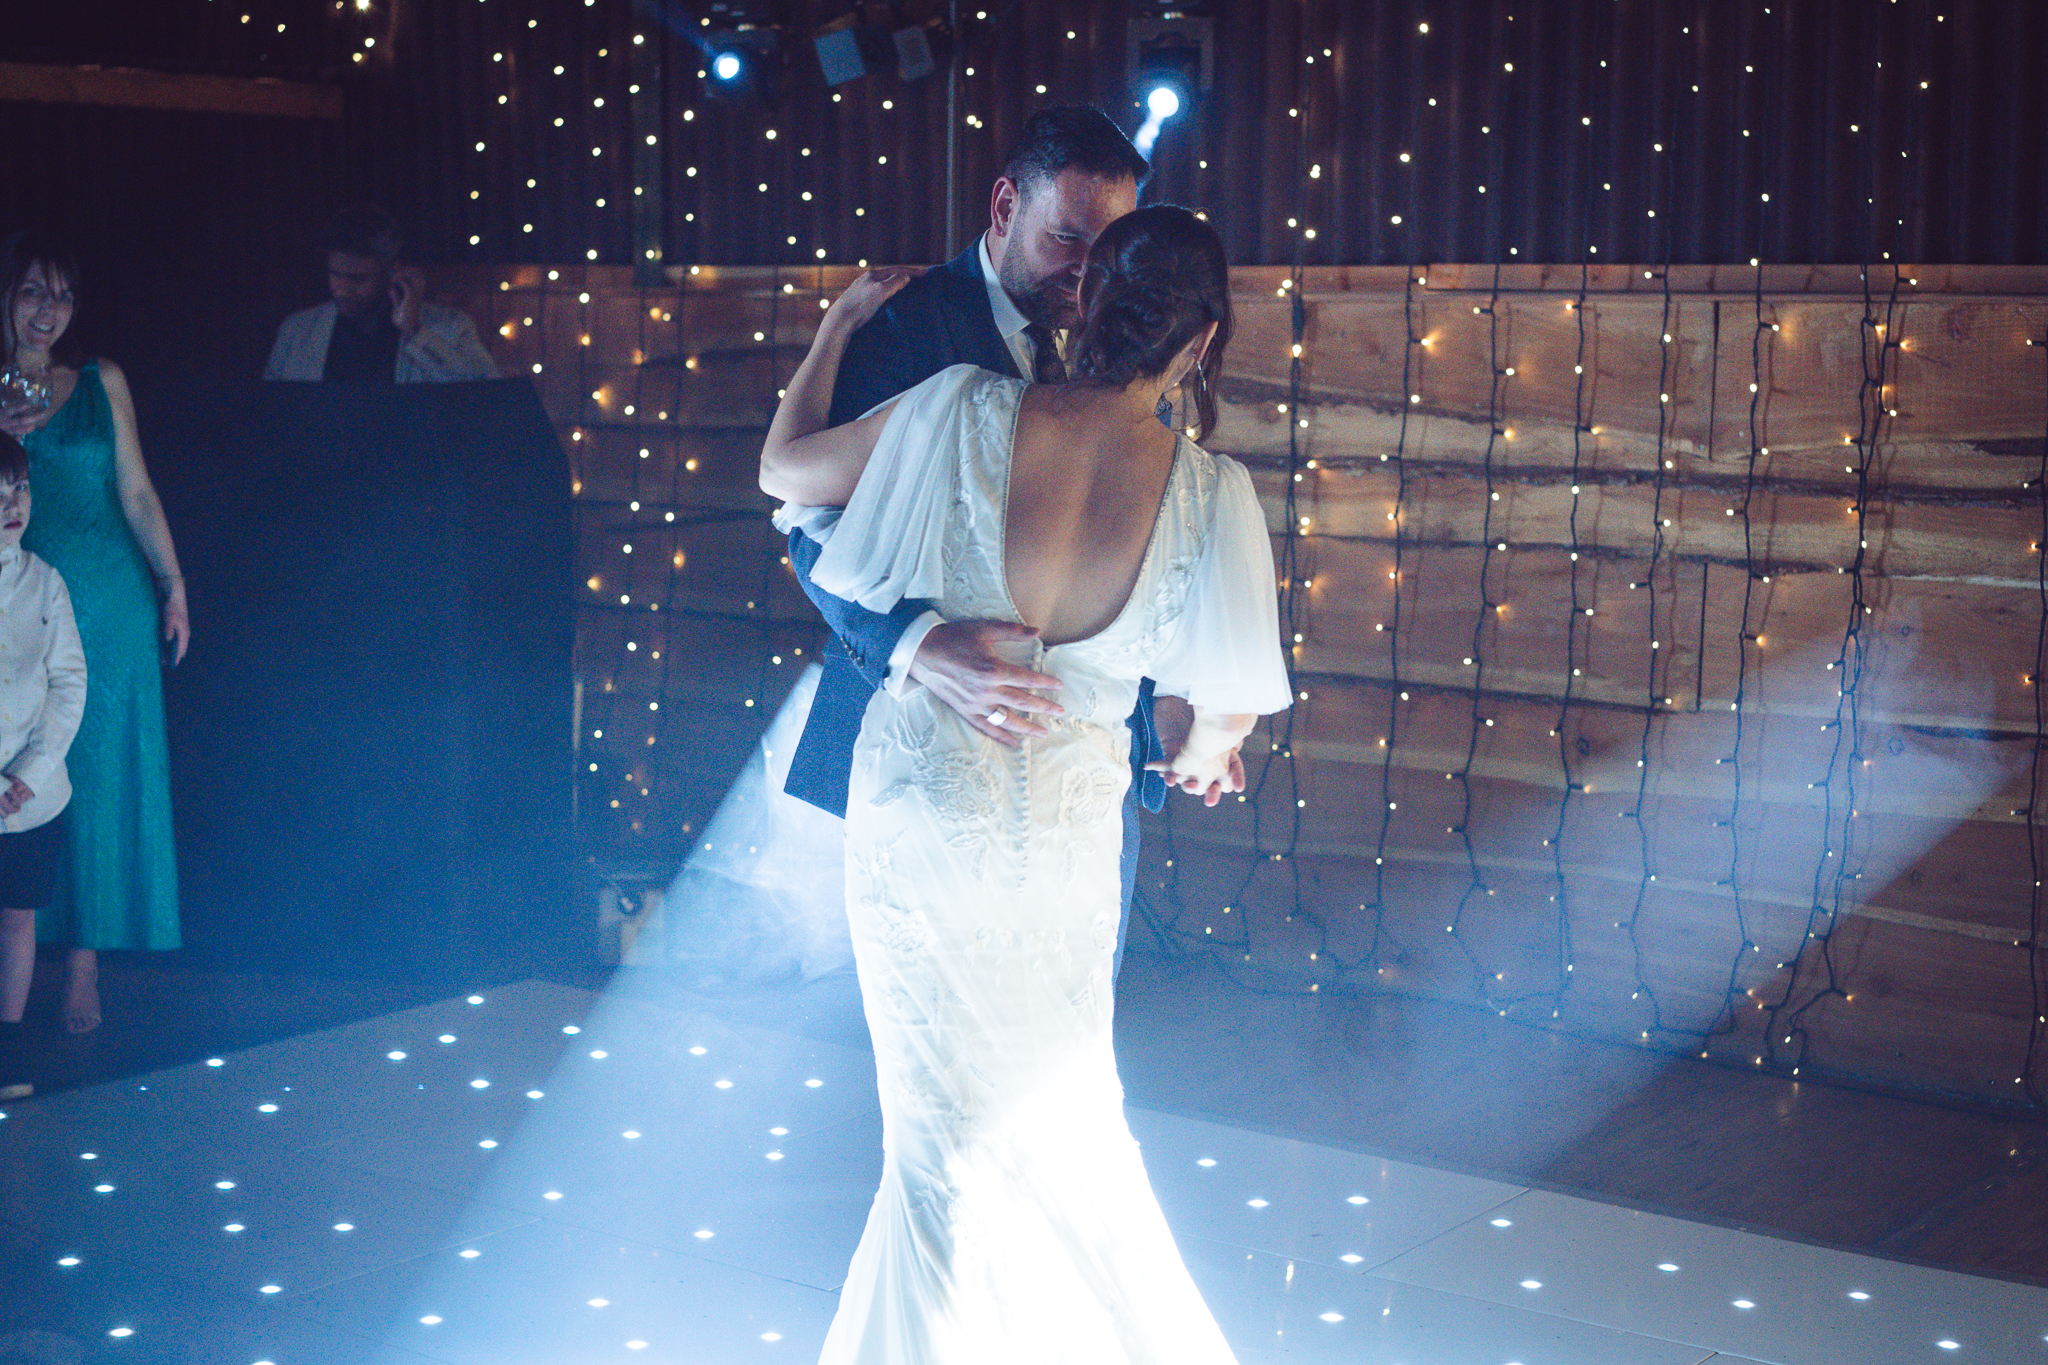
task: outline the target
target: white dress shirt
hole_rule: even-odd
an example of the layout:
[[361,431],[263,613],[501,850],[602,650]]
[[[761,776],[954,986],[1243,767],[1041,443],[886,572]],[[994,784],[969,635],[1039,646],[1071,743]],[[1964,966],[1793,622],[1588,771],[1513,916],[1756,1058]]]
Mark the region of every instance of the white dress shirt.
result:
[[[482,343],[472,320],[458,309],[429,300],[421,302],[419,330],[399,346],[395,362],[395,383],[487,381],[501,377],[498,367]],[[324,378],[327,355],[340,311],[332,300],[290,315],[281,323],[263,378],[268,381],[321,382]]]
[[997,330],[1018,368],[1019,375],[1029,382],[1035,375],[1035,347],[1026,332],[1029,323],[1001,284],[989,251],[985,232],[979,243],[979,262]]
[[0,549],[0,753],[6,760],[0,771],[28,785],[34,795],[18,812],[0,819],[0,832],[16,833],[40,827],[61,812],[72,794],[64,759],[81,722],[86,690],[86,664],[65,582],[53,566],[16,546]]

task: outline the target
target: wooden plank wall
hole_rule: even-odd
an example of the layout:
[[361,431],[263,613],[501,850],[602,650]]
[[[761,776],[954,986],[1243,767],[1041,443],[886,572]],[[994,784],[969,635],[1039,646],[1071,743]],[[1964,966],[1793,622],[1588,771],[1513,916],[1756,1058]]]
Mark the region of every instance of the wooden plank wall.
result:
[[[2048,269],[1967,267],[1852,268],[1440,267],[1239,271],[1222,425],[1209,444],[1252,463],[1270,512],[1302,701],[1257,739],[1257,799],[1174,811],[1146,833],[1148,922],[1177,941],[1208,943],[1252,983],[1284,990],[1372,987],[1459,1001],[1548,1026],[1755,1065],[2017,1104],[2048,1082],[2034,941],[2047,843],[2027,819],[2040,718],[2032,679],[2042,624],[2043,467],[2048,437]],[[587,592],[581,643],[589,816],[597,839],[674,851],[723,790],[688,752],[750,735],[817,638],[812,614],[783,571],[751,469],[776,391],[846,269],[682,271],[675,289],[635,291],[622,271],[520,268],[455,281],[509,366],[534,375],[575,456]],[[648,703],[688,717],[650,735]]]

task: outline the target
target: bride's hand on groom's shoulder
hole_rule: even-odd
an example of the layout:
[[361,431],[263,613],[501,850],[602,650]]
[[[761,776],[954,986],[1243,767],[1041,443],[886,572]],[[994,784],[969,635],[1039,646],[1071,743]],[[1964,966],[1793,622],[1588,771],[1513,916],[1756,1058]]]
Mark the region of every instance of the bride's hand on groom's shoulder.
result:
[[911,281],[923,273],[923,269],[915,267],[885,267],[866,270],[834,301],[826,316],[850,329],[856,329],[872,319],[885,303]]

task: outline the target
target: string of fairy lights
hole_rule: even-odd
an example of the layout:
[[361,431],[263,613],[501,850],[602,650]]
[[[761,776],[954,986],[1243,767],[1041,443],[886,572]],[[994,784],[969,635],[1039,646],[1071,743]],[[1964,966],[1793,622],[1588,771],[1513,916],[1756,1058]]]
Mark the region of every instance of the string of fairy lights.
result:
[[[1898,348],[1896,337],[1902,271],[1895,263],[1880,322],[1870,282],[1871,264],[1862,268],[1863,309],[1859,324],[1860,349],[1859,428],[1854,439],[1856,481],[1855,501],[1850,505],[1857,543],[1847,570],[1849,597],[1840,649],[1828,667],[1840,678],[1833,719],[1822,727],[1834,736],[1825,775],[1814,785],[1823,791],[1822,847],[1814,875],[1815,897],[1805,930],[1805,941],[1813,945],[1807,956],[1824,983],[1795,1008],[1791,1004],[1799,979],[1787,978],[1777,1001],[1767,1003],[1766,1048],[1791,1047],[1790,1065],[1796,1074],[1807,1047],[1806,1013],[1831,997],[1852,1003],[1834,955],[1835,931],[1849,909],[1849,882],[1860,878],[1855,834],[1859,826],[1857,782],[1864,767],[1862,701],[1869,646],[1865,638],[1873,612],[1868,585],[1873,466],[1880,454],[1889,409],[1887,372]],[[1839,849],[1835,837],[1836,783],[1842,789]],[[1831,888],[1825,900],[1819,892],[1824,881]]]
[[1555,888],[1551,896],[1556,909],[1556,980],[1550,1016],[1559,1017],[1574,974],[1569,888],[1563,849],[1573,793],[1582,788],[1573,771],[1572,752],[1575,741],[1570,725],[1576,685],[1583,672],[1578,648],[1583,615],[1590,618],[1594,611],[1581,596],[1581,546],[1579,524],[1582,503],[1586,437],[1590,431],[1586,395],[1587,325],[1590,266],[1582,260],[1575,303],[1574,404],[1571,446],[1568,570],[1568,598],[1564,623],[1565,653],[1556,723],[1553,727],[1560,772],[1555,826],[1548,842]]
[[[1711,440],[1721,317],[1741,314],[1713,302],[1715,369],[1703,395],[1676,393],[1696,377],[1684,361],[1700,337],[1700,312],[1673,287],[1680,177],[1673,167],[1678,137],[1701,133],[1692,108],[1716,73],[1709,44],[1675,46],[1664,75],[1679,98],[1655,103],[1649,124],[1615,133],[1590,117],[1577,121],[1579,275],[1564,304],[1574,328],[1569,469],[1530,463],[1512,428],[1525,400],[1561,391],[1562,374],[1519,378],[1531,331],[1518,322],[1558,299],[1546,285],[1532,304],[1524,278],[1501,272],[1531,250],[1511,215],[1498,220],[1490,282],[1468,268],[1435,285],[1426,267],[1404,269],[1399,324],[1399,393],[1387,448],[1336,454],[1318,416],[1332,399],[1320,391],[1314,350],[1324,306],[1312,299],[1310,271],[1331,239],[1356,240],[1360,171],[1341,159],[1346,62],[1372,69],[1344,46],[1361,40],[1335,16],[1307,4],[1290,20],[1295,88],[1275,87],[1291,154],[1294,194],[1273,199],[1276,224],[1284,214],[1288,348],[1284,453],[1256,461],[1284,517],[1274,539],[1296,707],[1276,720],[1254,765],[1254,789],[1236,806],[1249,826],[1250,851],[1219,864],[1202,815],[1184,811],[1155,827],[1163,896],[1148,896],[1148,915],[1162,942],[1217,953],[1249,985],[1277,991],[1377,982],[1394,989],[1437,989],[1411,968],[1448,948],[1472,981],[1471,1000],[1515,1017],[1572,1017],[1574,1027],[1608,1008],[1600,992],[1624,979],[1629,1000],[1641,1007],[1628,1033],[1646,1047],[1712,1053],[1717,1038],[1745,1062],[1796,1072],[1818,1058],[1811,1039],[1824,1010],[1850,1003],[1833,936],[1857,910],[1871,830],[1862,822],[1867,635],[1880,571],[1861,552],[1841,565],[1847,612],[1832,673],[1840,681],[1832,754],[1813,792],[1821,830],[1802,947],[1787,951],[1779,978],[1759,958],[1776,929],[1749,894],[1755,821],[1777,811],[1758,781],[1757,726],[1785,723],[1759,707],[1773,571],[1789,572],[1770,538],[1780,480],[1773,471],[1765,400],[1781,331],[1761,261],[1770,213],[1760,208],[1746,320],[1752,328],[1748,448],[1728,508],[1739,554],[1673,539],[1674,496],[1696,498],[1718,486],[1690,455],[1678,474],[1679,403],[1705,399]],[[762,536],[762,553],[720,562],[729,606],[692,589],[696,572],[684,572],[691,535],[745,536],[748,513],[709,500],[677,437],[649,431],[683,415],[708,383],[754,386],[727,357],[711,357],[680,301],[733,289],[685,272],[677,289],[645,288],[637,293],[633,366],[589,340],[620,289],[590,272],[525,285],[492,306],[504,341],[537,343],[536,381],[552,390],[573,385],[574,410],[563,416],[574,476],[587,489],[579,513],[590,591],[584,601],[581,788],[594,817],[611,812],[605,838],[653,837],[668,830],[656,814],[688,778],[678,752],[706,724],[758,728],[766,707],[803,661],[815,631],[785,608],[779,548]],[[664,124],[618,147],[593,130],[642,94],[586,91],[583,128],[563,128],[560,137],[586,141],[577,183],[589,182],[581,215],[622,213],[644,197],[646,176],[670,175],[669,240],[706,244],[727,227],[700,220],[696,188],[714,177],[739,182],[758,206],[762,264],[792,268],[824,261],[835,237],[832,212],[867,220],[863,205],[814,200],[821,153],[845,162],[838,135],[801,133],[792,111],[760,111],[741,149],[734,116],[709,119],[671,88]],[[1734,579],[1742,575],[1732,650],[1733,691],[1714,698],[1733,736],[1723,755],[1729,796],[1702,822],[1718,840],[1727,873],[1715,889],[1733,920],[1723,1010],[1706,1022],[1671,1005],[1669,896],[1676,865],[1701,845],[1679,834],[1673,784],[1684,779],[1661,763],[1674,726],[1690,722],[1676,683],[1692,574],[1699,573],[1700,646],[1692,659],[1692,711],[1707,703],[1709,598],[1735,609]],[[1615,352],[1616,336],[1602,334],[1604,302],[1614,290],[1604,272],[1595,280],[1594,264],[1616,257],[1596,228],[1607,203],[1593,193],[1600,161],[1643,136],[1653,240],[1663,265],[1643,272],[1659,296],[1654,439],[1647,414],[1638,423],[1620,416],[1636,396],[1595,381]],[[1443,93],[1417,78],[1430,113],[1389,135],[1401,142],[1394,192],[1412,196],[1427,171],[1408,151],[1428,151],[1422,119],[1483,119],[1472,168],[1490,202],[1513,184],[1528,145],[1510,87],[1541,67],[1540,36],[1497,13],[1486,20],[1501,73],[1483,100],[1439,105]],[[1602,780],[1633,825],[1632,887],[1612,904],[1619,958],[1606,952],[1589,923],[1608,896],[1585,881],[1580,841],[1606,806],[1589,798],[1585,737],[1613,712],[1624,722],[1637,768],[1632,794]],[[1889,296],[1866,278],[1865,330],[1876,343],[1859,382],[1876,396],[1848,445],[1856,484],[1847,519],[1862,543],[1882,518],[1888,491],[1882,473],[1896,404],[1899,272]],[[1356,829],[1339,833],[1337,858],[1370,853],[1354,895],[1329,874],[1325,843],[1308,843],[1336,817],[1307,803],[1350,810],[1319,725],[1320,704],[1355,694],[1385,711],[1384,735],[1362,736]],[[1445,330],[1435,310],[1453,307],[1482,338],[1489,374],[1483,452],[1457,468],[1427,456],[1437,425],[1460,417],[1456,369],[1431,358]],[[2021,1082],[2038,1103],[2033,1077],[2048,1038],[2048,966],[2042,953],[2041,740],[2048,732],[2038,686],[2025,827],[2034,886],[2024,945],[2034,1008]],[[1335,582],[1317,547],[1351,534],[1321,524],[1353,496],[1338,480],[1385,479],[1390,505],[1384,534],[1361,537],[1386,553],[1384,585]],[[1500,820],[1505,793],[1526,792],[1528,767],[1504,756],[1544,728],[1538,711],[1548,707],[1553,746],[1544,858],[1518,864],[1487,822]],[[774,273],[763,296],[749,276],[746,307],[766,324],[753,333],[756,354],[765,352],[765,403],[804,334],[789,316],[830,298],[824,271],[799,281]],[[690,717],[682,704],[701,680],[686,647],[691,629],[759,660],[736,717]],[[477,136],[478,177],[500,158],[506,140],[535,122],[531,100],[545,71],[508,39],[486,75],[505,86],[487,98],[526,121]],[[1385,638],[1381,675],[1322,664],[1309,635],[1327,622],[1341,593],[1377,618],[1374,639]],[[1461,591],[1476,585],[1468,650],[1444,662],[1455,671],[1434,673],[1440,591],[1454,557]],[[1638,629],[1648,644],[1641,652],[1641,699],[1616,700],[1596,666],[1616,632]],[[1544,697],[1513,692],[1532,671],[1529,660],[1497,657],[1528,638],[1561,650],[1558,682]],[[1478,504],[1474,517],[1443,531],[1421,501],[1467,479]],[[1877,175],[1876,107],[1857,116],[1870,169],[1872,231],[1899,166]],[[1558,601],[1538,613],[1510,603],[1537,565],[1557,568]],[[1601,426],[1641,427],[1648,467],[1616,468]],[[1462,757],[1421,757],[1446,702],[1461,711]],[[1641,488],[1647,523],[1639,540],[1617,547],[1606,529],[1631,490]],[[531,176],[511,249],[549,236],[538,203],[549,190]],[[1625,565],[1630,588],[1646,590],[1647,617],[1602,599],[1610,564]],[[602,62],[639,37],[615,22],[586,21],[582,31]],[[356,62],[392,55],[381,11],[364,11]],[[1420,215],[1412,207],[1375,201],[1380,230],[1420,241]],[[2037,548],[2042,628],[2033,676],[2048,662],[2048,558]],[[1569,481],[1555,521],[1530,511],[1530,490]],[[1766,165],[1777,134],[1746,126],[1739,146]],[[565,259],[616,260],[609,237],[577,244]],[[482,207],[469,241],[491,255],[495,231]],[[1619,76],[1601,61],[1609,108],[1621,99]],[[555,25],[556,18],[521,11],[516,26]],[[986,111],[964,110],[969,129],[988,132]],[[1414,6],[1418,42],[1429,37],[1427,7]],[[1442,934],[1427,886],[1444,889]],[[1743,72],[1746,88],[1761,92],[1773,77]],[[1587,43],[1587,52],[1617,47],[1607,31]],[[1474,20],[1437,24],[1470,35]],[[1418,777],[1441,789],[1422,800]],[[984,82],[968,103],[1002,87]]]
[[1418,288],[1427,278],[1411,267],[1403,272],[1402,307],[1403,338],[1401,396],[1397,398],[1398,424],[1394,449],[1384,459],[1392,466],[1396,492],[1390,512],[1392,580],[1397,589],[1391,592],[1388,615],[1383,631],[1387,636],[1386,733],[1380,740],[1379,782],[1371,902],[1358,908],[1371,914],[1371,933],[1359,970],[1366,980],[1377,983],[1386,973],[1380,957],[1387,939],[1386,916],[1388,910],[1386,872],[1389,836],[1396,807],[1393,797],[1394,760],[1401,741],[1400,704],[1406,697],[1402,689],[1401,658],[1403,595],[1398,589],[1406,561],[1407,534],[1404,513],[1408,499],[1408,446],[1412,414],[1419,396],[1416,389],[1424,338],[1416,323]]
[[[1659,129],[1651,165],[1655,183],[1650,217],[1663,216],[1657,234],[1663,247],[1661,270],[1644,272],[1656,277],[1659,292],[1658,375],[1654,404],[1655,436],[1651,456],[1652,493],[1646,530],[1650,549],[1642,578],[1629,585],[1645,592],[1644,692],[1636,748],[1637,779],[1633,803],[1625,813],[1633,825],[1637,843],[1638,880],[1624,925],[1628,940],[1632,975],[1630,1001],[1647,1003],[1647,1027],[1637,1030],[1637,1040],[1648,1045],[1674,1036],[1650,972],[1643,925],[1660,864],[1653,856],[1649,807],[1653,769],[1653,739],[1666,732],[1662,723],[1676,705],[1676,697],[1667,695],[1674,651],[1663,651],[1665,638],[1676,639],[1676,613],[1660,621],[1661,583],[1667,552],[1665,501],[1675,461],[1669,457],[1674,412],[1671,397],[1676,356],[1672,268],[1677,177],[1675,171],[1677,126]],[[1701,562],[1701,612],[1706,607],[1705,562]],[[1674,600],[1679,586],[1675,560],[1670,570]]]
[[1490,894],[1480,866],[1474,838],[1472,772],[1484,728],[1491,723],[1482,713],[1485,702],[1487,657],[1483,635],[1489,613],[1489,583],[1494,557],[1504,543],[1495,542],[1494,519],[1500,499],[1495,459],[1499,444],[1504,436],[1503,389],[1514,368],[1503,365],[1500,350],[1501,296],[1501,266],[1495,263],[1487,304],[1473,310],[1484,315],[1487,327],[1488,405],[1482,472],[1478,589],[1480,608],[1474,613],[1469,652],[1462,665],[1472,670],[1468,692],[1469,720],[1465,753],[1454,777],[1459,786],[1461,807],[1453,832],[1459,837],[1469,879],[1446,930],[1485,989],[1486,970],[1460,932],[1467,911]]
[[[1556,720],[1552,730],[1558,756],[1559,776],[1555,823],[1548,841],[1554,888],[1550,896],[1555,908],[1554,990],[1550,999],[1552,1019],[1560,1018],[1576,972],[1569,883],[1565,869],[1564,845],[1574,793],[1584,789],[1573,768],[1573,750],[1578,741],[1571,725],[1576,690],[1583,673],[1580,650],[1581,631],[1595,610],[1582,596],[1580,520],[1590,424],[1587,374],[1590,261],[1598,246],[1593,242],[1591,181],[1580,180],[1578,216],[1582,238],[1576,295],[1571,305],[1574,322],[1573,399],[1569,485],[1567,586],[1564,632],[1565,652]],[[1580,154],[1590,164],[1593,135],[1590,116],[1582,116],[1575,136]]]
[[[2048,1034],[2048,951],[2043,941],[2044,908],[2040,805],[2043,789],[2044,752],[2048,752],[2048,700],[2044,700],[2044,668],[2048,668],[2048,365],[2043,368],[2044,429],[2040,444],[2040,458],[2031,484],[2040,519],[2032,549],[2036,571],[2036,597],[2039,610],[2032,669],[2033,732],[2027,771],[2027,800],[2025,808],[2029,880],[2026,948],[2029,955],[2030,1014],[2027,1049],[2021,1077],[2029,1099],[2038,1106],[2048,1102],[2048,1082],[2041,1077],[2039,1064]],[[2039,342],[2028,336],[2028,344],[2048,359],[2048,333]]]
[[1750,711],[1745,711],[1752,661],[1760,640],[1757,618],[1756,592],[1763,575],[1757,559],[1755,507],[1760,463],[1765,457],[1761,428],[1764,336],[1769,327],[1765,320],[1761,263],[1753,266],[1751,360],[1742,496],[1738,508],[1743,550],[1739,625],[1734,645],[1737,662],[1736,681],[1730,707],[1734,719],[1730,750],[1724,761],[1733,775],[1727,815],[1722,823],[1728,831],[1728,873],[1716,884],[1727,893],[1740,942],[1730,961],[1723,997],[1729,1007],[1710,1032],[1718,1034],[1734,1031],[1740,1020],[1739,1007],[1746,993],[1741,981],[1751,969],[1749,955],[1761,951],[1752,928],[1744,886],[1747,869],[1743,865],[1742,822],[1745,779],[1744,742]]
[[[1633,807],[1627,812],[1636,834],[1640,875],[1626,922],[1634,977],[1630,1001],[1647,1000],[1650,1028],[1638,1031],[1640,1042],[1664,1037],[1667,1029],[1662,1006],[1650,976],[1643,937],[1643,920],[1651,889],[1657,879],[1647,818],[1652,766],[1652,744],[1660,716],[1669,709],[1669,698],[1660,705],[1663,669],[1668,668],[1659,616],[1659,577],[1666,550],[1664,503],[1671,461],[1666,458],[1672,416],[1668,400],[1673,364],[1673,295],[1671,279],[1669,227],[1663,234],[1667,250],[1660,277],[1658,400],[1655,404],[1656,432],[1652,456],[1652,493],[1648,530],[1650,552],[1642,580],[1630,586],[1645,589],[1647,603],[1644,700],[1637,747],[1637,781]],[[1668,212],[1671,202],[1671,177],[1664,175],[1662,201]]]

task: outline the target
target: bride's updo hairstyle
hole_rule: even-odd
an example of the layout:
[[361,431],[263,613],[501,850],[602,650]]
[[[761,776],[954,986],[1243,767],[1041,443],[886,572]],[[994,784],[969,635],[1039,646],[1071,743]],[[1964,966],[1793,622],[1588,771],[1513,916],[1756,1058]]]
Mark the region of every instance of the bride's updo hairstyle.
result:
[[1090,249],[1081,286],[1082,321],[1069,365],[1074,378],[1122,388],[1137,379],[1162,377],[1182,348],[1213,321],[1218,329],[1201,361],[1190,372],[1185,383],[1196,407],[1195,437],[1204,440],[1216,424],[1216,383],[1233,326],[1224,249],[1216,232],[1186,207],[1154,204],[1120,217],[1107,226]]

